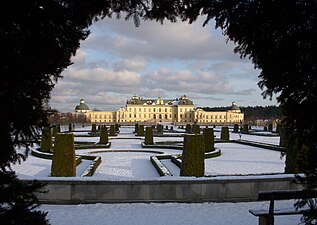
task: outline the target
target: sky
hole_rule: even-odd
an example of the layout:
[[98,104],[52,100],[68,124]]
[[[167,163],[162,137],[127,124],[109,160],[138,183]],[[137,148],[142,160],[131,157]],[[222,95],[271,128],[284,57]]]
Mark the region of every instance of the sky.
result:
[[61,73],[63,77],[55,86],[50,103],[51,107],[61,112],[72,112],[82,98],[90,109],[97,109],[105,111],[113,111],[125,106],[126,101],[135,94],[143,98],[163,98],[174,99],[186,94],[193,101],[196,107],[210,107],[229,106],[233,101],[240,106],[256,106],[277,105],[275,97],[271,100],[261,97],[261,91],[257,84],[259,80],[258,76],[260,71],[256,70],[249,59],[240,59],[239,55],[233,53],[234,46],[233,42],[228,42],[219,29],[215,29],[212,21],[203,28],[203,17],[192,24],[179,21],[173,24],[167,21],[162,24],[152,21],[141,21],[140,27],[135,27],[132,20],[127,21],[107,18],[93,24],[90,28],[91,33],[87,39],[83,41],[72,60],[74,63]]

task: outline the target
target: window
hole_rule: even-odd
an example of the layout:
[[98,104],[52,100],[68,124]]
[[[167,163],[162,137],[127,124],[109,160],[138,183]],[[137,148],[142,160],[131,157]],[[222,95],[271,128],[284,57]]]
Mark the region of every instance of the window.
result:
[[151,108],[149,108],[149,112],[151,112]]
[[159,112],[161,112],[161,108],[159,108]]
[[180,112],[182,112],[182,108],[180,108]]
[[146,112],[146,108],[144,108],[144,112]]
[[165,112],[167,112],[167,108],[165,108]]

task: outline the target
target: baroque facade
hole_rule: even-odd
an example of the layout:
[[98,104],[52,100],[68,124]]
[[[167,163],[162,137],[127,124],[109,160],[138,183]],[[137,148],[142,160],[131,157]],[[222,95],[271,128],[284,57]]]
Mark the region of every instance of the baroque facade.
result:
[[82,98],[80,104],[76,106],[75,111],[77,113],[83,114],[86,116],[87,120],[93,123],[119,123],[153,122],[157,123],[162,122],[167,122],[177,124],[195,123],[202,124],[227,124],[242,123],[244,116],[239,107],[233,102],[229,110],[226,111],[210,112],[205,111],[200,108],[195,108],[192,100],[188,99],[186,95],[176,99],[164,99],[160,98],[154,99],[144,99],[134,95],[127,101],[125,106],[114,112],[96,111],[91,111]]

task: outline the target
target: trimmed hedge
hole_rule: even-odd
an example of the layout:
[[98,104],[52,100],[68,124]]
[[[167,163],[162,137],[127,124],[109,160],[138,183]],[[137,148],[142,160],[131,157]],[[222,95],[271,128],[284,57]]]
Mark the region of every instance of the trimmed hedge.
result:
[[191,176],[200,177],[204,176],[204,168],[205,170],[204,163],[204,158],[205,148],[204,139],[203,135],[199,134],[188,134],[184,136],[184,147],[182,157],[182,164],[180,174],[180,176]]
[[61,131],[61,127],[59,123],[58,125],[54,125],[53,128],[53,135],[55,138],[56,133],[60,133]]
[[191,133],[191,129],[192,129],[190,124],[187,124],[185,129],[186,133]]
[[91,133],[96,133],[97,131],[96,124],[92,124]]
[[99,143],[102,144],[107,144],[109,141],[108,136],[108,132],[107,127],[101,127],[100,130],[100,138]]
[[233,132],[238,133],[239,131],[239,125],[238,124],[234,124],[234,127]]
[[205,147],[205,152],[210,152],[214,150],[214,132],[213,128],[205,128],[203,132]]
[[138,128],[137,136],[144,136],[144,125],[139,125]]
[[55,142],[52,161],[51,172],[51,176],[56,177],[69,177],[76,176],[76,160],[74,142],[74,134],[72,133],[58,133],[55,138]]
[[249,132],[249,128],[248,124],[244,124],[243,127],[243,131],[244,133],[248,133]]
[[196,124],[192,126],[193,132],[195,134],[200,134],[200,126]]
[[110,125],[110,132],[109,136],[116,136],[115,127],[114,125]]
[[52,148],[52,132],[51,128],[47,127],[48,128],[44,128],[42,129],[41,144],[41,151],[46,152],[51,152]]
[[146,127],[145,138],[145,143],[146,145],[150,144],[154,144],[153,139],[153,128],[151,127]]
[[229,131],[228,127],[222,127],[221,130],[221,135],[220,139],[227,141],[229,141]]

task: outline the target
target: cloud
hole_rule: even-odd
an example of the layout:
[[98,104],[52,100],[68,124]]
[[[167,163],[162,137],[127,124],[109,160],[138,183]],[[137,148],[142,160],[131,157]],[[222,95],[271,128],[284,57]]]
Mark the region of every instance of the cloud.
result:
[[112,66],[115,72],[116,71],[120,71],[125,70],[137,72],[142,71],[145,67],[146,63],[144,60],[140,59],[125,59],[123,60],[115,61]]
[[[202,27],[203,20],[201,19],[197,22],[193,24],[189,24],[185,22],[181,22],[173,23],[167,22],[162,25],[153,21],[146,21],[142,22],[141,26],[137,28],[131,26],[131,21],[105,19],[96,23],[91,35],[83,44],[83,48],[94,49],[98,49],[102,51],[114,53],[121,57],[126,57],[130,58],[135,56],[162,60],[171,59],[181,59],[185,60],[190,59],[222,59],[230,57],[237,58],[233,53],[234,46],[232,42],[226,43],[226,38],[221,35],[219,31],[212,29],[212,25]],[[105,30],[108,32],[103,32]]]
[[84,98],[89,106],[105,110],[116,109],[124,105],[126,100],[133,94],[137,94],[145,98],[154,98],[160,96],[166,98],[175,98],[185,94],[195,101],[200,106],[215,106],[226,105],[237,98],[246,105],[249,103],[260,102],[262,98],[257,84],[259,71],[253,69],[253,65],[247,60],[241,60],[238,55],[233,54],[234,45],[230,42],[226,45],[226,38],[218,31],[213,29],[214,23],[202,28],[203,18],[191,25],[181,22],[173,23],[167,22],[163,25],[150,21],[143,21],[140,27],[135,28],[132,21],[128,21],[112,19],[105,19],[96,23],[91,27],[92,33],[86,40],[81,43],[81,47],[72,59],[74,63],[61,74],[65,77],[60,80],[52,93],[51,105],[62,111],[72,111],[82,97]]

